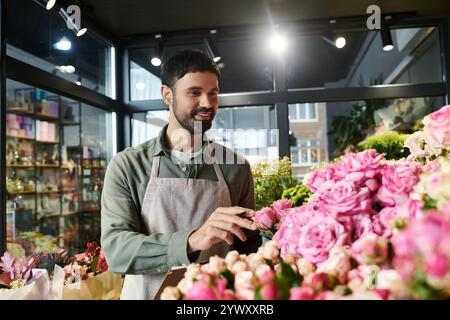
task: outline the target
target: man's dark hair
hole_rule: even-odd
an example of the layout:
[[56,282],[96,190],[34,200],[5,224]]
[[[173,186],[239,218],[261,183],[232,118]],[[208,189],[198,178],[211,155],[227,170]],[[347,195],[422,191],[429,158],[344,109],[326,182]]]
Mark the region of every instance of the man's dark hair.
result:
[[160,77],[163,85],[166,85],[172,89],[173,89],[176,82],[186,74],[190,72],[210,72],[216,75],[220,80],[220,72],[215,62],[205,53],[198,50],[189,49],[183,50],[177,52],[171,56],[162,64]]

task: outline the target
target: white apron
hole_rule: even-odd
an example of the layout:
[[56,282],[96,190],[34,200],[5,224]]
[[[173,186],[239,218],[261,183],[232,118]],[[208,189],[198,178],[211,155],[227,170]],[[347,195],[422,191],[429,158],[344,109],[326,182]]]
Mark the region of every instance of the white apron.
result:
[[[231,200],[228,187],[216,159],[212,155],[212,162],[218,181],[200,179],[178,178],[158,178],[160,156],[154,156],[152,170],[143,201],[141,212],[142,217],[149,234],[158,233],[172,233],[177,231],[188,230],[200,227],[218,207],[231,207]],[[163,281],[165,273],[136,275],[126,275],[120,299],[127,300],[147,300],[153,298]],[[209,257],[216,254],[223,257],[231,249],[225,241],[221,241],[209,249],[201,252],[197,261],[207,261]],[[211,149],[208,145],[209,153],[211,153]]]

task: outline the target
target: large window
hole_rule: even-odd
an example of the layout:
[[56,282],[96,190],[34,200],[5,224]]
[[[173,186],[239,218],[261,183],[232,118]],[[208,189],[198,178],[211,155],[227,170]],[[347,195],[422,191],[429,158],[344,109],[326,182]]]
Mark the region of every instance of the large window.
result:
[[[335,30],[334,34],[319,34],[294,36],[289,39],[289,51],[286,56],[289,89],[358,87],[385,84],[409,84],[443,82],[443,77],[439,35],[439,27],[416,27],[414,28],[390,28],[395,49],[388,51],[383,51],[380,33],[376,31],[361,31]],[[346,46],[340,49],[333,45],[334,39],[339,36],[346,37]]]
[[[28,0],[8,0],[7,21],[8,34],[7,39],[7,52],[9,56],[90,89],[115,99],[115,71],[114,66],[115,52],[114,47],[105,41],[96,37],[88,30],[86,34],[77,37],[72,30],[68,29],[66,23],[58,13],[57,8],[47,11],[34,1]],[[81,23],[85,13],[81,9]]]
[[[266,106],[259,106],[257,107],[247,107],[221,108],[216,115],[212,127],[207,133],[208,138],[213,140],[233,150],[242,154],[252,164],[265,159],[271,159],[277,157],[279,153],[278,138],[278,131],[276,128],[276,119],[274,107]],[[159,111],[150,111],[146,113],[137,113],[133,115],[132,124],[132,145],[135,146],[157,136],[164,125],[168,123],[169,111],[165,110]]]
[[301,104],[297,103],[298,104],[290,104],[289,107],[289,116],[291,121],[304,122],[311,122],[318,121],[317,114],[317,104],[313,103],[305,103]]
[[6,152],[7,232],[8,247],[16,250],[33,251],[39,252],[43,250],[54,252],[60,247],[76,253],[84,249],[87,242],[100,239],[100,199],[104,175],[107,164],[111,158],[114,148],[112,114],[89,105],[8,79],[7,86]]

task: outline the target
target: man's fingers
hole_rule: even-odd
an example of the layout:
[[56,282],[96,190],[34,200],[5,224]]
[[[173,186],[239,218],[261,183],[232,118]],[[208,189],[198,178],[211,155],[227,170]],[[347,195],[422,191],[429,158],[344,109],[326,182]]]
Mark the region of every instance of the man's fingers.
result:
[[212,237],[217,238],[223,240],[227,242],[227,244],[231,246],[233,243],[233,238],[231,234],[230,233],[220,229],[216,228],[214,228],[212,233],[211,236],[214,236]]
[[242,207],[236,206],[232,207],[226,207],[218,208],[218,211],[225,214],[238,215],[242,214],[246,216],[246,217],[250,217],[254,215],[254,211],[250,209]]
[[218,228],[225,231],[231,232],[235,235],[242,241],[246,241],[248,239],[247,238],[244,232],[236,225],[231,222],[225,221],[214,221],[214,227]]
[[257,228],[254,222],[246,218],[242,218],[238,216],[220,213],[219,213],[214,217],[214,221],[225,221],[239,226],[240,227],[255,231]]

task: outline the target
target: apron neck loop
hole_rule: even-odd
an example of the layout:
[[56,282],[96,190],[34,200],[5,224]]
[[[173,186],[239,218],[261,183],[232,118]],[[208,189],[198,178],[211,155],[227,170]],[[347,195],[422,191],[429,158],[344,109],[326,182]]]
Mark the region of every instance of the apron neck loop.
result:
[[160,156],[154,156],[153,159],[153,161],[151,173],[151,178],[157,178],[159,169],[160,161]]

